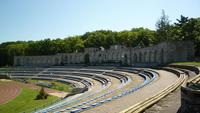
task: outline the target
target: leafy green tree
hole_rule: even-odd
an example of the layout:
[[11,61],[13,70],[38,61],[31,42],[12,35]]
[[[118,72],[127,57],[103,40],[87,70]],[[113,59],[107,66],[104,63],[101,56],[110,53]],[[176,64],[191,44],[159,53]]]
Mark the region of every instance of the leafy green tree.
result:
[[83,51],[84,47],[84,43],[80,36],[73,36],[75,37],[70,37],[65,39],[66,41],[66,45],[68,49],[67,48],[67,52],[74,52]]
[[132,29],[132,33],[133,31],[136,35],[136,39],[135,37],[136,40],[133,40],[132,43],[134,43],[133,46],[134,48],[135,46],[146,47],[152,45],[156,39],[155,38],[156,32],[152,30],[141,28],[134,28],[136,29]]
[[169,33],[170,22],[167,15],[166,15],[164,10],[162,10],[162,13],[160,18],[157,22],[156,24],[157,32],[157,42],[161,42],[170,40]]
[[200,56],[200,18],[195,18],[197,19],[193,18],[190,18],[192,19],[189,19],[188,23],[185,24],[182,29],[184,34],[184,36],[183,34],[184,38],[183,40],[193,40],[195,43],[195,52],[196,56]]
[[182,15],[181,15],[180,19],[175,19],[178,21],[176,22],[175,22],[172,29],[171,28],[171,32],[172,30],[174,31],[170,34],[172,34],[171,37],[173,34],[173,38],[174,36],[176,40],[184,40],[186,34],[185,33],[187,32],[184,31],[184,27],[187,26],[188,21],[189,21],[188,17],[186,17]]
[[180,28],[181,28],[187,23],[188,23],[189,20],[188,17],[186,17],[182,15],[181,15],[180,19],[175,19],[179,22],[175,23],[177,22],[173,23]]
[[85,48],[86,47],[101,47],[101,46],[105,48],[109,48],[110,46],[111,45],[116,44],[116,34],[117,36],[116,32],[113,32],[109,30],[98,30],[100,31],[89,32],[85,33],[82,37],[82,38],[84,41]]

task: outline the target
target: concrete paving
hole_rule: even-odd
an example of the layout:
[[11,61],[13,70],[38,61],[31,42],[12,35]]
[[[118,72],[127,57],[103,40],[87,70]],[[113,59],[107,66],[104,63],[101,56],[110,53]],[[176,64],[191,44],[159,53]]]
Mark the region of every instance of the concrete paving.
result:
[[176,113],[181,105],[181,99],[180,92],[180,88],[177,89],[177,90],[171,93],[167,96],[159,101],[159,102],[155,104],[151,107],[143,112],[146,113]]
[[158,70],[160,71],[156,71],[160,74],[160,77],[155,81],[141,89],[135,92],[125,96],[121,98],[102,105],[82,112],[85,113],[117,113],[125,109],[126,109],[135,104],[146,99],[147,98],[152,96],[157,93],[163,89],[167,87],[176,81],[178,77],[174,74],[166,71]]

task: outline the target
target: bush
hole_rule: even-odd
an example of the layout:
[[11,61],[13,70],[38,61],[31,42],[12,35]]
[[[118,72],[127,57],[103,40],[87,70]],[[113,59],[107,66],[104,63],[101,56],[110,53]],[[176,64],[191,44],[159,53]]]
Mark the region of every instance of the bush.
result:
[[45,99],[47,99],[48,95],[44,90],[44,88],[42,87],[39,93],[36,97],[36,100]]

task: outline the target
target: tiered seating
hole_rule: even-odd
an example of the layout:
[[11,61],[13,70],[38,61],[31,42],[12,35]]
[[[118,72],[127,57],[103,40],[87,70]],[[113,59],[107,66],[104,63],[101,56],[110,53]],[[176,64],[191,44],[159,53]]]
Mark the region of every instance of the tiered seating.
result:
[[[70,82],[74,81],[74,86],[79,87],[90,88],[93,90],[88,90],[81,95],[74,99],[69,100],[67,99],[62,100],[58,102],[53,105],[46,108],[38,111],[39,112],[52,112],[56,111],[73,112],[78,112],[83,110],[92,108],[111,101],[122,97],[136,91],[152,82],[158,75],[158,73],[154,72],[155,71],[145,69],[123,68],[114,69],[112,68],[114,67],[105,69],[102,67],[101,69],[91,68],[73,68],[55,67],[57,68],[52,68],[36,70],[29,70],[23,71],[19,70],[11,71],[12,75],[12,77],[16,78],[18,77],[25,78],[27,77],[37,79],[50,79],[48,80],[54,79],[65,82]],[[143,78],[143,83],[142,83],[136,87],[128,87],[124,89],[125,88],[122,88],[126,86],[125,82],[131,81],[129,77],[125,74],[121,72],[133,73],[136,74]],[[98,82],[103,86],[111,85],[110,86],[110,87],[99,87],[103,89],[92,89],[93,85],[94,84]],[[109,78],[115,79],[121,81],[116,84],[113,81]],[[113,89],[108,89],[113,85],[114,83]]]

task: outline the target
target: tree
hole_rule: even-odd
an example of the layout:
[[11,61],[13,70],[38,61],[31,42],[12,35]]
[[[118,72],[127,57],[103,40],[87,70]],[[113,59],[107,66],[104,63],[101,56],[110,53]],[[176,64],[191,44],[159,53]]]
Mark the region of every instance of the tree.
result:
[[165,13],[163,9],[162,12],[160,19],[159,19],[156,24],[157,32],[157,42],[167,41],[170,40],[169,33],[170,22],[167,15]]
[[149,46],[153,44],[155,40],[155,31],[147,29],[141,28],[137,28],[130,30],[136,34],[136,37],[134,41],[132,42],[134,43],[133,46],[134,48],[136,46],[145,47]]
[[183,40],[193,40],[195,44],[195,54],[196,56],[200,56],[200,18],[195,18],[197,19],[193,18],[190,18],[192,19],[188,19],[190,20],[184,25],[182,29],[184,34],[184,36],[183,34],[184,38]]
[[194,41],[195,45],[195,54],[196,56],[200,56],[200,18],[191,18],[185,17],[181,15],[180,19],[179,20],[178,18],[176,23],[174,23],[174,32],[170,34],[173,34],[173,37],[176,37],[175,41],[176,40],[190,40]]
[[181,15],[180,19],[175,19],[179,22],[175,23],[177,22],[173,23],[177,26],[181,28],[182,27],[187,23],[188,23],[189,20],[188,17],[186,17],[182,15]]
[[48,95],[44,90],[44,87],[42,87],[39,93],[36,97],[36,100],[45,99],[47,99]]
[[74,52],[79,51],[83,51],[84,47],[84,43],[80,36],[73,36],[75,37],[70,37],[65,39],[66,41],[66,43],[68,50],[67,52]]
[[174,23],[174,27],[172,28],[174,28],[172,33],[171,34],[173,33],[174,34],[173,37],[174,37],[178,40],[184,40],[186,33],[185,35],[186,31],[185,33],[184,28],[186,26],[188,25],[186,25],[189,21],[188,17],[186,17],[182,15],[181,15],[180,19],[175,19],[178,21]]
[[89,32],[85,33],[82,37],[82,38],[84,41],[85,48],[86,47],[101,47],[101,46],[105,48],[109,48],[110,46],[111,45],[116,44],[116,37],[117,33],[115,32],[109,31],[111,30],[97,30],[99,31]]

